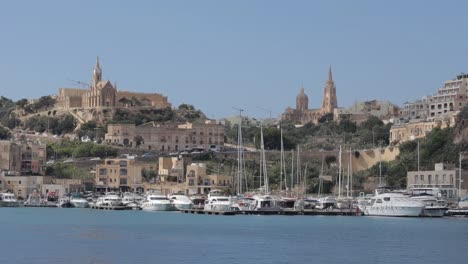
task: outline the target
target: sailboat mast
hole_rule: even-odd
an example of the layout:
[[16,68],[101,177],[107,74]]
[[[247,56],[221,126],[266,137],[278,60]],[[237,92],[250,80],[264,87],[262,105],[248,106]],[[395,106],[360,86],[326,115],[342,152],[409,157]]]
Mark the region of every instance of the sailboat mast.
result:
[[281,142],[280,159],[280,192],[282,191],[283,187],[283,179],[284,161],[284,156],[283,139],[283,134],[282,129],[280,126]]
[[420,148],[419,141],[418,139],[417,146],[417,164],[418,174],[420,170]]
[[322,178],[323,174],[324,162],[324,156],[322,156],[321,173],[320,171],[319,182],[319,186],[318,193],[320,199],[321,196],[323,182]]
[[292,192],[294,185],[294,150],[291,150],[291,173],[290,190],[292,196]]
[[346,197],[349,198],[349,194],[350,178],[350,160],[347,165],[348,165],[347,168],[347,177],[346,192]]
[[299,180],[300,174],[300,160],[299,145],[297,145],[297,157],[296,162],[297,160],[296,178],[297,189],[296,190],[296,196],[298,196],[298,193],[300,185],[299,186],[300,182]]
[[462,175],[462,154],[460,151],[459,156],[459,184],[458,191],[459,195],[458,195],[461,199],[461,191]]
[[342,163],[341,164],[342,160],[341,159],[342,149],[340,145],[339,154],[339,166],[338,183],[338,197],[341,197],[341,177]]
[[350,156],[349,158],[350,162],[349,160],[350,168],[350,191],[352,197],[353,195],[353,176],[352,159],[352,150],[350,146]]

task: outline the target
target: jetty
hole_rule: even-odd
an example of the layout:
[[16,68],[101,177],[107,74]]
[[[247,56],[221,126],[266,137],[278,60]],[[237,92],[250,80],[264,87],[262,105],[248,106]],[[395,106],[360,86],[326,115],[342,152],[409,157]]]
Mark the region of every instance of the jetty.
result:
[[180,210],[180,212],[188,214],[199,214],[216,215],[235,215],[238,213],[235,211],[205,211],[202,209],[183,209],[185,210]]
[[89,208],[99,210],[133,210],[133,208],[132,207],[124,206],[119,206],[101,205],[90,205]]

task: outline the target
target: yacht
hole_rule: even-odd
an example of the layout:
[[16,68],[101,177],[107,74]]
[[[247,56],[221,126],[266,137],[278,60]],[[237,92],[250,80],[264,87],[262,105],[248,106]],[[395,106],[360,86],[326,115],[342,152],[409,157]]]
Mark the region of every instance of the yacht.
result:
[[120,196],[116,193],[110,192],[112,193],[106,193],[106,195],[104,196],[99,197],[96,202],[96,206],[121,206],[122,204],[122,200]]
[[85,208],[89,206],[89,202],[84,198],[78,195],[72,195],[70,199],[70,203],[72,203],[74,207],[79,208]]
[[170,195],[169,198],[176,210],[183,210],[192,209],[194,204],[187,196],[179,194],[173,194],[175,195]]
[[0,207],[19,207],[19,203],[14,194],[12,193],[0,193]]
[[66,196],[62,197],[58,199],[57,207],[62,208],[72,208],[75,206],[70,202],[70,198]]
[[32,207],[38,207],[46,205],[46,201],[42,198],[40,193],[36,190],[35,190],[30,194],[29,194],[28,198],[24,203],[25,206]]
[[129,192],[125,192],[127,193],[124,193],[122,200],[123,205],[128,206],[135,206],[141,204],[145,199],[144,197],[138,194]]
[[425,205],[421,202],[413,199],[401,193],[383,193],[381,194],[377,193],[369,202],[369,204],[365,206],[364,211],[364,215],[375,216],[397,216],[416,217],[421,215]]
[[415,200],[422,202],[425,206],[421,216],[430,217],[442,217],[446,212],[449,209],[447,203],[442,197],[440,190],[437,188],[412,188],[408,191],[410,192],[410,197]]
[[328,208],[332,208],[336,206],[336,198],[332,196],[329,196],[325,197],[319,198],[317,203],[315,207],[315,208],[323,210]]
[[146,200],[142,202],[141,206],[142,210],[151,211],[170,211],[174,210],[174,206],[171,202],[166,196],[158,194],[149,194],[146,196]]
[[199,209],[203,210],[204,208],[205,201],[207,200],[205,196],[199,195],[193,195],[195,196],[191,196],[190,199],[193,203],[193,209]]
[[232,204],[232,209],[233,209],[237,211],[248,211],[253,210],[255,204],[255,200],[253,198],[247,197],[238,197]]
[[282,210],[278,205],[278,204],[271,196],[267,195],[255,195],[252,197],[254,200],[254,205],[253,210],[258,211],[278,211]]
[[468,198],[464,198],[464,199],[459,201],[458,203],[458,207],[461,209],[468,209]]
[[223,196],[211,196],[205,201],[204,210],[205,211],[230,211],[231,209],[232,204],[229,197]]
[[347,197],[338,197],[336,200],[336,207],[340,209],[348,209],[352,208],[353,200],[353,198]]

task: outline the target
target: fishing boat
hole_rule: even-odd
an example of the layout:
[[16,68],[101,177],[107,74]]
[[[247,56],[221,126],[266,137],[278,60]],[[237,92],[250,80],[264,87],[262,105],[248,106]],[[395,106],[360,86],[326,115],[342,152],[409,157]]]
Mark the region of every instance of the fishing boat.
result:
[[372,197],[368,205],[364,209],[364,214],[371,216],[391,216],[412,217],[416,217],[421,215],[425,206],[422,202],[413,199],[401,193],[380,193],[376,192],[376,196]]

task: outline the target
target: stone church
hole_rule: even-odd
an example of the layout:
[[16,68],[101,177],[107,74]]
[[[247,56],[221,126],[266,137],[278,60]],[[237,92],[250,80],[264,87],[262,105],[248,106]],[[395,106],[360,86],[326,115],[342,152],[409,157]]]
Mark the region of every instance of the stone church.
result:
[[131,107],[145,107],[162,108],[171,107],[171,105],[168,101],[167,97],[157,93],[139,93],[117,90],[116,84],[113,85],[109,80],[102,80],[102,70],[98,57],[93,72],[93,79],[88,89],[66,88],[60,88],[57,98],[57,108],[81,108],[85,109],[100,108]]
[[333,80],[331,67],[330,66],[329,71],[328,79],[324,88],[324,92],[322,106],[320,109],[308,109],[308,96],[305,94],[303,86],[296,98],[296,107],[295,109],[288,107],[282,115],[281,118],[283,120],[289,120],[297,124],[301,124],[312,123],[316,124],[321,117],[329,113],[333,113],[334,109],[338,107],[337,104],[336,87]]

